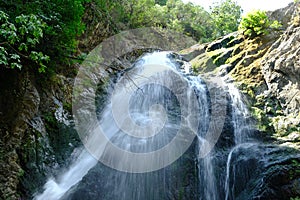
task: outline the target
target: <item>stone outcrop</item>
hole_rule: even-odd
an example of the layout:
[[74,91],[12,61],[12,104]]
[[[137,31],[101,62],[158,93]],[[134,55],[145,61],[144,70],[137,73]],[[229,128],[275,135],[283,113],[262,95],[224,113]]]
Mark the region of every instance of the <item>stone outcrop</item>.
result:
[[268,13],[270,19],[279,21],[282,25],[281,30],[270,30],[270,33],[262,36],[250,39],[244,37],[238,33],[233,33],[223,37],[209,44],[196,45],[188,49],[181,51],[181,53],[186,59],[190,61],[195,71],[205,76],[213,71],[222,76],[229,74],[235,81],[236,85],[247,98],[248,106],[257,122],[260,130],[272,135],[281,143],[298,148],[300,136],[300,118],[299,113],[300,103],[300,85],[300,58],[299,54],[300,38],[300,3],[292,3],[287,7]]
[[[19,182],[19,178],[24,174],[24,170],[21,167],[19,162],[18,149],[21,146],[24,133],[28,126],[29,122],[37,112],[40,101],[40,97],[35,87],[30,79],[28,79],[28,74],[21,75],[17,73],[13,73],[9,76],[5,77],[5,70],[1,70],[1,95],[0,102],[1,107],[0,112],[0,117],[1,125],[0,131],[1,135],[0,139],[1,151],[1,163],[0,182],[5,184],[0,185],[0,196],[5,199],[16,199],[19,197],[16,193]],[[16,81],[13,77],[18,77],[21,81],[20,82]],[[9,102],[13,99],[13,102]]]
[[299,50],[300,42],[300,23],[299,19],[300,15],[300,6],[295,12],[289,27],[287,29],[275,43],[270,47],[268,52],[263,59],[262,63],[262,70],[270,95],[274,96],[278,100],[280,105],[283,112],[283,116],[287,116],[292,115],[291,119],[287,122],[299,126],[300,120],[299,112],[300,114],[300,48]]
[[[249,150],[247,159],[243,160],[244,156],[233,156],[232,169],[234,170],[235,181],[239,181],[240,185],[234,187],[233,196],[237,199],[284,199],[289,200],[300,196],[300,165],[299,160],[300,138],[300,28],[300,2],[292,3],[287,7],[268,13],[270,19],[279,21],[283,26],[278,30],[270,30],[268,34],[253,38],[246,38],[238,33],[233,33],[208,44],[195,45],[180,52],[186,59],[190,61],[195,72],[199,73],[203,77],[208,77],[212,74],[217,74],[221,77],[231,77],[235,82],[236,87],[240,90],[256,124],[258,130],[253,132],[253,137],[257,138],[272,145],[260,147],[256,154],[251,158],[251,154],[257,150]],[[257,171],[252,171],[254,167]]]
[[2,68],[0,75],[0,86],[1,90],[0,103],[0,144],[1,150],[0,154],[1,160],[0,165],[1,169],[0,174],[0,199],[25,199],[30,198],[37,188],[44,184],[49,173],[59,169],[67,164],[73,148],[76,147],[76,141],[79,140],[77,134],[72,128],[69,111],[70,111],[72,89],[71,88],[73,81],[61,75],[52,76],[53,80],[36,80],[34,75],[28,71],[19,72],[9,69]]

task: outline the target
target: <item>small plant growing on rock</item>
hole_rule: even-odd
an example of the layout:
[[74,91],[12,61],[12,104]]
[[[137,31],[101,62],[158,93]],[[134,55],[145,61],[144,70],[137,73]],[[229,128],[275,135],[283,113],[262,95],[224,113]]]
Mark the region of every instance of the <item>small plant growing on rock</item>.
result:
[[276,20],[272,22],[271,23],[265,11],[256,10],[247,14],[247,15],[243,17],[239,26],[239,30],[246,36],[251,38],[254,37],[265,34],[268,34],[268,28],[279,29],[282,25]]

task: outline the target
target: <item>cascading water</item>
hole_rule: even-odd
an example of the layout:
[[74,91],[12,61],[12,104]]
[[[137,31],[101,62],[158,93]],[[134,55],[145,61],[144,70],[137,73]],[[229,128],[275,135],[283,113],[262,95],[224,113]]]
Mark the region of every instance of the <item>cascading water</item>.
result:
[[[125,71],[117,82],[124,81],[121,87],[115,87],[115,96],[120,108],[129,107],[130,117],[136,124],[130,126],[123,117],[124,122],[131,131],[129,135],[121,129],[119,124],[114,121],[113,105],[111,101],[99,115],[100,125],[110,143],[125,151],[141,154],[158,151],[174,141],[177,133],[181,131],[177,139],[181,142],[187,143],[188,138],[198,136],[200,142],[204,142],[204,133],[207,128],[209,110],[206,87],[200,78],[185,74],[180,71],[180,67],[169,52],[156,52],[143,57],[130,69]],[[195,146],[191,145],[187,150],[179,145],[161,158],[149,160],[141,160],[138,165],[145,168],[153,166],[154,171],[148,170],[144,173],[121,172],[107,167],[100,163],[84,149],[67,171],[56,179],[52,178],[45,184],[43,193],[35,195],[36,200],[76,199],[75,196],[80,196],[80,189],[75,189],[83,187],[87,190],[88,186],[84,186],[84,179],[93,179],[95,185],[101,185],[99,190],[90,192],[90,198],[86,193],[84,199],[95,199],[91,196],[96,195],[96,199],[118,199],[128,200],[137,199],[192,199],[199,195],[195,186],[197,181],[190,176],[197,171],[194,166],[196,156],[192,153]],[[96,157],[115,164],[117,169],[126,165],[133,169],[138,166],[133,166],[130,160],[125,155],[116,159],[109,153],[113,148],[106,143],[99,145],[98,133],[93,128],[85,145],[98,152]],[[214,195],[214,183],[211,158],[204,158],[204,181],[210,184],[202,183],[205,187],[205,197]],[[140,80],[144,78],[152,67],[148,65],[162,65],[170,69],[166,72],[158,73],[157,78],[163,82],[154,82],[147,84],[138,84]],[[124,96],[132,87],[135,91],[130,98],[128,107],[124,101]],[[147,133],[136,131],[134,125],[147,129]],[[96,173],[103,178],[96,180],[88,174]],[[178,159],[172,160],[174,155],[180,153],[184,155]],[[185,111],[182,107],[196,104],[198,110],[191,106]],[[156,167],[157,163],[166,163],[164,167]],[[202,118],[199,122],[193,118]],[[195,143],[195,139],[190,142]]]
[[52,178],[48,180],[44,187],[45,191],[41,194],[36,195],[34,199],[39,200],[56,200],[61,198],[64,194],[66,192],[74,185],[79,182],[88,171],[96,164],[97,160],[90,155],[89,153],[84,150],[83,150],[81,154],[79,155],[77,159],[68,170],[67,172],[61,175],[62,176],[56,179]]
[[[128,69],[121,73],[115,86],[112,86],[114,98],[105,105],[98,114],[99,125],[106,135],[99,139],[99,129],[91,128],[84,145],[89,151],[84,149],[66,172],[55,178],[51,178],[44,186],[44,192],[35,196],[35,200],[67,200],[71,199],[132,200],[191,199],[209,200],[228,199],[234,199],[235,189],[243,190],[236,183],[239,176],[237,170],[244,171],[240,166],[233,166],[233,162],[238,162],[243,159],[251,165],[256,166],[256,161],[250,156],[244,156],[245,152],[249,149],[259,154],[258,145],[250,140],[249,134],[251,127],[246,120],[249,114],[237,89],[230,83],[225,83],[231,102],[230,122],[225,122],[233,125],[229,136],[233,138],[233,144],[225,147],[218,147],[203,154],[203,150],[211,145],[215,145],[207,135],[209,131],[211,122],[218,119],[211,119],[223,113],[216,112],[213,117],[211,97],[206,84],[198,77],[189,74],[187,62],[181,66],[170,52],[155,52],[144,56],[135,63],[132,68]],[[161,157],[142,158],[138,160],[133,159],[127,154],[116,155],[114,147],[135,154],[146,154],[159,151],[177,139],[181,141],[175,147],[170,149]],[[157,67],[158,72],[155,81],[144,83],[140,80],[146,80],[148,75],[153,69],[154,65],[160,65],[168,68],[167,72]],[[129,122],[125,112],[130,113],[130,118],[134,123]],[[127,93],[130,93],[130,99],[126,100]],[[187,149],[182,148],[186,144],[190,144]],[[181,154],[179,156],[174,159],[174,154]],[[116,117],[119,117],[120,121],[116,123]],[[88,152],[97,152],[93,156]],[[186,142],[192,138],[191,143]],[[105,162],[98,162],[97,159]]]
[[226,200],[230,199],[234,199],[233,194],[236,182],[237,181],[231,181],[231,176],[235,176],[235,169],[231,169],[231,165],[233,154],[238,151],[242,148],[248,148],[256,145],[256,143],[252,143],[249,137],[250,129],[252,128],[250,123],[245,120],[250,117],[249,113],[245,105],[242,100],[241,96],[238,90],[233,83],[227,80],[226,85],[228,89],[228,92],[231,98],[232,104],[231,103],[232,111],[232,117],[234,140],[235,145],[230,151],[227,159],[226,166],[225,194],[226,194],[225,198]]
[[210,105],[207,93],[207,87],[199,77],[195,77],[191,76],[189,79],[192,85],[192,87],[196,88],[196,91],[199,91],[199,96],[198,94],[199,101],[202,105],[201,118],[202,122],[202,126],[200,126],[197,134],[198,144],[197,155],[198,153],[198,165],[197,163],[198,171],[198,177],[200,182],[199,187],[200,195],[200,199],[211,200],[216,200],[217,191],[214,171],[214,167],[212,163],[212,154],[210,153],[203,158],[200,155],[201,147],[205,145],[208,141],[207,142],[205,138],[208,130],[208,126],[210,121],[210,115],[209,108],[210,110]]
[[226,81],[228,82],[224,84],[227,86],[229,95],[230,95],[232,103],[231,108],[232,106],[232,120],[234,128],[234,134],[235,144],[237,145],[250,139],[248,137],[249,135],[249,130],[251,125],[245,120],[250,117],[249,114],[248,110],[242,100],[242,98],[240,94],[238,89],[235,87],[233,83],[229,83],[229,81]]

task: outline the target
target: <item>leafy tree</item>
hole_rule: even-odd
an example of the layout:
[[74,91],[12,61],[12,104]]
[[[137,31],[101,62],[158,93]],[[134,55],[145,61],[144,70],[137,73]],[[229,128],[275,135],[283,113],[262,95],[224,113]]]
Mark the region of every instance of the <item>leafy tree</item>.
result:
[[155,11],[155,1],[153,0],[134,0],[130,6],[129,19],[130,17],[130,28],[135,28],[148,26],[152,26],[153,24],[152,20],[152,16]]
[[186,35],[191,36],[195,39],[201,42],[205,42],[211,40],[212,34],[212,29],[213,25],[212,20],[208,12],[205,11],[203,7],[195,5],[191,3],[184,4],[181,0],[168,0],[166,5],[167,9],[166,12],[168,13],[166,17],[169,21],[168,22],[167,27],[186,34]]
[[12,68],[17,68],[22,69],[24,60],[32,61],[38,65],[39,72],[44,72],[46,67],[45,64],[49,61],[49,57],[41,52],[36,50],[37,45],[43,37],[43,32],[46,26],[46,24],[34,14],[27,15],[23,15],[18,16],[11,22],[8,15],[4,12],[0,10],[0,20],[1,24],[0,31],[0,65]]
[[166,28],[169,22],[169,19],[167,17],[167,7],[165,6],[161,6],[157,4],[156,3],[154,10],[156,11],[152,13],[152,18],[153,26],[158,27]]
[[[36,41],[34,46],[31,45],[29,50],[37,53],[32,55],[30,59],[35,59],[42,67],[41,71],[44,71],[45,67],[45,61],[51,59],[51,62],[48,62],[47,66],[49,66],[48,70],[56,70],[57,66],[70,61],[68,58],[75,52],[77,45],[77,36],[83,32],[84,26],[81,20],[84,10],[84,5],[85,0],[17,0],[13,1],[0,1],[0,7],[4,13],[6,13],[9,22],[15,25],[18,32],[17,24],[22,22],[24,26],[27,22],[24,18],[19,22],[15,21],[19,15],[31,18],[35,17],[38,21],[36,22],[42,22],[42,27],[34,23],[35,19],[29,22],[36,26],[36,31],[42,28],[43,32],[42,37],[37,37],[36,33],[34,37],[17,34],[17,36],[23,37],[20,41],[26,37],[33,39]],[[8,38],[1,33],[2,40]],[[41,55],[47,55],[50,57],[44,57]],[[39,58],[43,58],[42,63]],[[25,50],[25,48],[21,50]]]
[[[22,68],[22,63],[27,60],[38,65],[40,71],[45,71],[47,64],[48,70],[57,71],[58,66],[63,66],[70,61],[77,49],[77,38],[84,30],[82,19],[85,5],[88,9],[91,5],[97,14],[91,16],[92,20],[96,18],[97,23],[105,23],[109,25],[114,34],[121,30],[153,26],[167,28],[186,34],[201,42],[208,42],[220,36],[236,30],[240,19],[241,9],[233,0],[224,0],[214,5],[210,13],[204,10],[204,8],[190,3],[185,4],[180,0],[19,0],[11,1],[5,0],[0,2],[0,7],[3,12],[0,39],[1,46],[0,51],[1,64],[15,68]],[[29,30],[34,32],[26,35],[20,31],[27,27],[31,27],[30,24],[34,27]],[[50,58],[52,62],[48,62]]]
[[[116,12],[114,16],[122,22],[128,27],[126,28],[135,28],[148,26],[152,26],[153,23],[152,23],[151,19],[154,12],[155,6],[155,0],[121,0],[114,4],[115,5],[111,12]],[[118,23],[118,20],[114,20],[115,23]]]
[[182,0],[111,0],[107,1],[103,0],[96,1],[97,2],[103,2],[98,4],[99,10],[105,15],[112,16],[108,22],[118,26],[119,30],[130,29],[141,27],[148,27],[155,26],[172,29],[176,31],[181,32],[201,42],[207,42],[227,33],[234,31],[236,31],[240,20],[241,8],[232,0],[224,0],[216,4],[211,13],[205,11],[203,7],[189,3],[183,3]]
[[211,8],[211,15],[213,19],[214,23],[216,27],[215,32],[216,37],[222,36],[238,30],[238,28],[241,18],[242,9],[240,5],[238,5],[236,1],[230,0],[221,0],[220,2],[214,3],[214,4]]

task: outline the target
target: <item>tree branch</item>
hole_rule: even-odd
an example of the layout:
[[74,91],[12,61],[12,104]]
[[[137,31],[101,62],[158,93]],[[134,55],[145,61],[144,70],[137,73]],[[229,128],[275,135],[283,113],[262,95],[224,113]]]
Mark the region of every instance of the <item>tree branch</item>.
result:
[[21,56],[26,58],[29,59],[29,57],[27,55],[23,54],[22,53],[18,51],[8,43],[7,44],[8,46],[18,54]]

